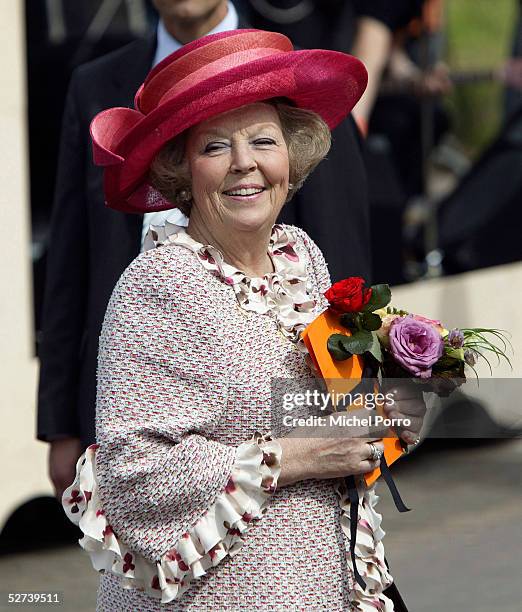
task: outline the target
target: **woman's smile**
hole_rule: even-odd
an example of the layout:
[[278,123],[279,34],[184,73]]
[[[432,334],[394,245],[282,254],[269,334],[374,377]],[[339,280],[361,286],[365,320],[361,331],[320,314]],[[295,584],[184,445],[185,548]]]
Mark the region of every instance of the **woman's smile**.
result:
[[266,188],[262,185],[249,183],[247,184],[239,184],[222,192],[226,197],[239,202],[253,202],[259,200],[262,194],[266,192]]

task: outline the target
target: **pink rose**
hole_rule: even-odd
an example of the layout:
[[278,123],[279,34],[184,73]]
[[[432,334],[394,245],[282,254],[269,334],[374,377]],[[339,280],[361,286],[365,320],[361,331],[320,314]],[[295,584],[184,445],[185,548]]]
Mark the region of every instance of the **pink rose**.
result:
[[431,325],[438,329],[439,332],[442,332],[444,328],[442,322],[419,315],[415,314],[416,315],[412,315],[415,320],[423,322]]
[[389,336],[391,354],[399,364],[416,377],[427,378],[431,376],[431,368],[442,356],[444,348],[444,343],[441,336],[432,323],[420,320],[412,315],[396,319],[391,326]]

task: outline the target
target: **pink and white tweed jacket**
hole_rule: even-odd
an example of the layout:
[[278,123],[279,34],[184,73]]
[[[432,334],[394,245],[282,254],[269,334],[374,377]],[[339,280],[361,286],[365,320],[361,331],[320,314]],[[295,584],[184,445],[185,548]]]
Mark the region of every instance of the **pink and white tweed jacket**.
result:
[[224,262],[218,250],[198,244],[180,228],[172,226],[151,233],[155,248],[140,255],[123,274],[114,291],[107,310],[100,341],[97,408],[97,441],[78,461],[76,481],[64,492],[63,503],[67,514],[85,533],[80,543],[90,554],[94,567],[102,573],[98,595],[99,612],[203,610],[393,610],[392,602],[381,593],[391,582],[384,560],[380,515],[374,509],[378,496],[361,485],[356,555],[358,568],[367,584],[366,593],[354,582],[349,552],[349,503],[338,480],[310,480],[277,489],[282,447],[266,435],[278,420],[272,409],[271,382],[276,378],[307,379],[310,375],[298,333],[326,306],[322,294],[330,285],[326,264],[318,248],[301,229],[274,225],[270,249],[276,272],[261,279],[250,279]]

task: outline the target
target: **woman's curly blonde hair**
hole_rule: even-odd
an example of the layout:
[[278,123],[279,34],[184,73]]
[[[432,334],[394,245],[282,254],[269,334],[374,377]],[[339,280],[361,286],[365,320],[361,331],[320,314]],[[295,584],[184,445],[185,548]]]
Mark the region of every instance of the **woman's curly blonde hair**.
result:
[[[289,189],[287,198],[288,202],[301,187],[308,176],[328,153],[331,145],[331,136],[329,128],[319,115],[311,111],[298,108],[285,99],[276,98],[266,101],[275,107],[279,116],[285,141],[287,146],[289,159]],[[186,131],[163,146],[156,156],[151,165],[149,176],[150,183],[166,199],[188,216],[192,205],[191,188],[192,181],[189,169],[185,161]]]

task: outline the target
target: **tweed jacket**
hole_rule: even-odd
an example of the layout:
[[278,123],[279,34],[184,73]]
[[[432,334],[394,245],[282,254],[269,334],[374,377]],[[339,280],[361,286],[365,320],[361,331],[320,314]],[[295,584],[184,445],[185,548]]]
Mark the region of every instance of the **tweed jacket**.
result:
[[273,404],[272,385],[275,379],[306,380],[310,375],[299,337],[301,330],[325,308],[323,293],[329,286],[328,270],[319,249],[303,231],[289,226],[274,226],[269,252],[276,272],[254,280],[226,263],[217,250],[197,243],[180,228],[161,236],[151,232],[157,247],[140,255],[121,277],[110,300],[100,340],[97,407],[97,441],[78,462],[77,479],[65,492],[63,502],[67,513],[85,532],[80,544],[90,552],[95,569],[102,571],[97,610],[253,610],[323,609],[334,610],[393,610],[392,604],[382,592],[391,582],[383,557],[381,519],[374,508],[377,499],[373,489],[361,491],[356,556],[358,567],[368,586],[364,593],[353,579],[349,550],[349,503],[338,480],[308,480],[277,488],[282,448],[278,442],[280,415]]

